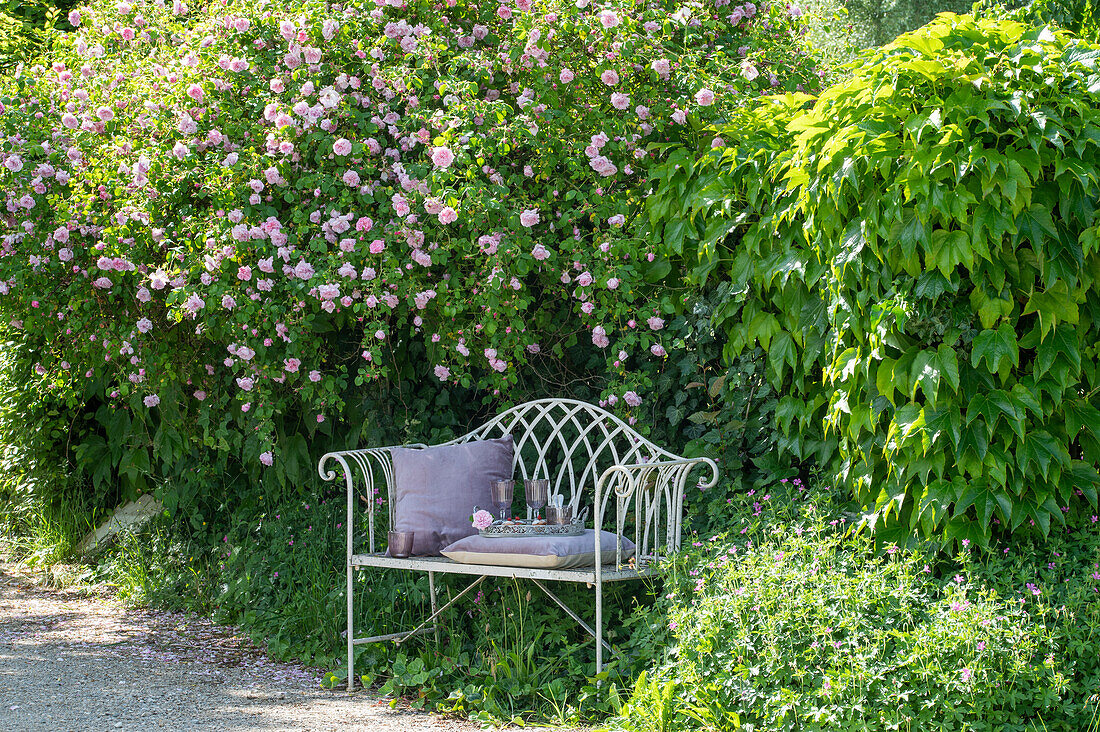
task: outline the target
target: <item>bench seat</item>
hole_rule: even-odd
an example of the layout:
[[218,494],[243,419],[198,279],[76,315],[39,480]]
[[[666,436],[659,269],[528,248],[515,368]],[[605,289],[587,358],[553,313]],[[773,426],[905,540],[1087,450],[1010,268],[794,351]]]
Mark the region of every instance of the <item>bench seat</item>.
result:
[[[517,579],[534,579],[594,584],[596,580],[596,567],[586,567],[566,569],[550,569],[462,563],[440,556],[429,556],[405,558],[394,558],[381,553],[367,554],[354,554],[350,563],[355,567],[374,567],[443,573],[501,577]],[[656,568],[652,566],[638,570],[631,568],[617,569],[613,563],[601,567],[602,582],[636,579],[656,573]]]

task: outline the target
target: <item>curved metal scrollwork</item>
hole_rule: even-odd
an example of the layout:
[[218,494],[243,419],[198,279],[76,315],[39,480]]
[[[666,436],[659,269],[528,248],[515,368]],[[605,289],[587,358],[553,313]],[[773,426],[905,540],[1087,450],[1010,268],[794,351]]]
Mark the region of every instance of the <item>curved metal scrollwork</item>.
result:
[[[360,484],[363,490],[357,494],[367,506],[368,530],[368,551],[373,553],[375,549],[375,510],[378,504],[374,468],[381,472],[386,486],[389,526],[393,526],[395,502],[394,490],[395,486],[391,452],[396,446],[390,446],[323,454],[318,463],[318,471],[322,480],[333,481],[339,477],[333,467],[325,467],[331,461],[335,461],[342,469],[345,477],[347,501],[348,554],[350,559],[353,541],[355,485]],[[423,443],[400,447],[423,448]]]
[[[709,482],[701,484],[704,489],[714,486],[718,478],[717,464],[709,458],[682,458],[654,444],[617,416],[597,406],[570,399],[544,399],[520,404],[494,417],[480,427],[443,445],[463,444],[475,440],[511,435],[515,445],[514,470],[518,478],[550,477],[553,496],[560,496],[578,515],[591,499],[595,528],[605,528],[602,523],[613,514],[613,531],[620,539],[629,528],[634,538],[638,566],[655,561],[679,549],[682,529],[682,507],[688,476],[699,466],[710,467]],[[376,473],[380,473],[386,484],[390,525],[395,505],[391,446],[325,454],[317,467],[322,478],[332,482],[338,475],[332,460],[344,471],[348,494],[349,557],[351,550],[355,487],[360,484],[368,510],[369,551],[375,552]],[[615,565],[623,567],[620,541]],[[403,447],[424,448],[418,444]]]

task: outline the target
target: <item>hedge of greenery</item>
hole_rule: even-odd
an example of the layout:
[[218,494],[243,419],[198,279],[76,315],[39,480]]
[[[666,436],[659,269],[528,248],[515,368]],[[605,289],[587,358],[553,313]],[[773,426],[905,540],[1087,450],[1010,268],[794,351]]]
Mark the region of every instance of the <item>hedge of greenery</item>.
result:
[[[118,474],[131,495],[170,478],[169,507],[186,506],[202,524],[198,502],[226,475],[271,486],[300,486],[312,477],[313,456],[326,446],[454,428],[478,408],[577,380],[629,416],[651,397],[642,373],[667,352],[663,328],[678,304],[650,286],[672,268],[631,231],[657,157],[652,145],[698,140],[697,130],[774,90],[818,87],[818,68],[802,42],[799,13],[784,6],[626,2],[603,6],[520,0],[513,4],[407,2],[363,5],[218,3],[200,12],[181,2],[97,3],[70,14],[75,33],[55,36],[49,60],[3,82],[1,181],[7,205],[0,262],[0,311],[37,354],[27,388],[76,396],[96,418],[101,432],[77,443],[76,460],[99,486]],[[443,412],[436,425],[421,422],[425,412]],[[456,417],[445,400],[461,393]]]
[[768,350],[768,379],[781,395],[774,417],[790,454],[823,466],[856,497],[883,541],[916,533],[985,545],[995,527],[1037,526],[1043,533],[1096,507],[1100,450],[1100,215],[1100,49],[1046,28],[966,16],[942,16],[930,25],[860,59],[850,80],[827,89],[818,99],[789,95],[717,132],[741,144],[697,158],[688,149],[672,154],[649,201],[650,220],[671,250],[699,259],[696,276],[729,282],[715,319],[724,325],[728,358],[759,345]]

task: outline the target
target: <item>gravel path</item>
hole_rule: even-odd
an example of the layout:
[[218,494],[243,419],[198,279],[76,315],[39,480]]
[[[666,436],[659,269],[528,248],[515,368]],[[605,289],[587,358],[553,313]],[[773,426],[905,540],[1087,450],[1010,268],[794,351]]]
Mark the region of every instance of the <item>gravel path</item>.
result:
[[321,690],[316,670],[270,660],[245,637],[193,615],[127,608],[105,596],[89,595],[87,591],[43,589],[16,565],[0,561],[0,729],[6,732],[119,730],[326,730],[386,732],[468,732],[479,728],[467,723],[443,719],[410,710],[395,710],[373,695]]

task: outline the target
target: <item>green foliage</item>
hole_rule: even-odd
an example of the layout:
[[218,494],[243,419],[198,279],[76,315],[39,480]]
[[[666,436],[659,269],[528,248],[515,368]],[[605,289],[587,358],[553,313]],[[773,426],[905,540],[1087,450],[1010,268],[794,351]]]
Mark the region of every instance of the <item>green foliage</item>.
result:
[[666,322],[664,339],[670,348],[667,358],[643,364],[639,368],[657,396],[638,415],[640,427],[659,443],[672,446],[677,453],[692,456],[705,455],[716,459],[721,467],[719,484],[705,493],[690,489],[685,498],[688,526],[705,534],[725,529],[730,519],[728,500],[740,490],[772,480],[790,466],[777,458],[776,448],[783,436],[773,423],[778,397],[765,377],[766,355],[762,348],[747,350],[728,363],[723,362],[723,337],[714,325],[715,309],[729,298],[728,284],[722,282],[715,287],[686,294],[683,312]]
[[1026,5],[1023,10],[1023,15],[1038,24],[1045,23],[1055,23],[1066,29],[1075,35],[1096,42],[1100,42],[1100,12],[1094,0],[1035,0]]
[[54,37],[48,32],[56,28],[72,28],[63,17],[74,4],[74,0],[62,0],[58,3],[47,0],[9,0],[4,5],[0,5],[0,71],[9,72],[18,64],[29,62],[49,48]]
[[651,226],[669,242],[670,227],[690,229],[671,249],[697,265],[693,276],[731,282],[730,295],[714,315],[726,335],[727,362],[760,346],[768,352],[768,377],[780,398],[774,412],[785,452],[826,467],[863,507],[881,542],[918,534],[987,544],[994,526],[1035,526],[1043,533],[1096,502],[1100,456],[1100,256],[1097,205],[1100,200],[1100,50],[1062,34],[1013,22],[948,16],[859,59],[851,79],[826,90],[819,99],[785,96],[716,133],[737,145],[697,158],[689,152],[673,152],[649,203]]
[[951,561],[925,546],[913,553],[894,546],[874,554],[869,539],[838,530],[845,522],[829,492],[816,488],[760,498],[764,512],[727,536],[698,539],[670,574],[665,594],[675,644],[665,663],[637,682],[634,694],[613,727],[631,730],[673,729],[862,730],[909,729],[972,730],[1092,730],[1098,709],[1096,639],[1100,630],[1100,531],[1094,523],[1043,542],[1027,541],[978,557],[972,545]]

